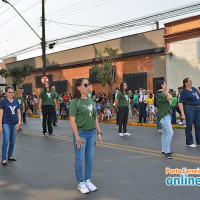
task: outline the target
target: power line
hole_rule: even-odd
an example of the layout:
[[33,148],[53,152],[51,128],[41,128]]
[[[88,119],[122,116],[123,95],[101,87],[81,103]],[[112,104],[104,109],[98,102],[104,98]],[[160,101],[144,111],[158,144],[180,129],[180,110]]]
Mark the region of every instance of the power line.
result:
[[77,34],[65,37],[60,38],[58,39],[52,40],[49,42],[54,42],[65,41],[65,42],[77,40],[77,39],[81,39],[94,36],[94,35],[98,34],[98,35],[110,33],[111,31],[114,32],[120,31],[120,30],[138,26],[148,23],[153,23],[156,21],[158,21],[175,17],[180,16],[187,13],[192,13],[195,11],[200,11],[200,3],[195,3],[197,4],[193,4],[186,7],[181,7],[171,10],[167,10],[167,11],[151,15],[146,16],[131,20],[120,23],[115,24],[103,27],[104,28],[95,29]]
[[[85,2],[86,0],[80,2],[72,5],[68,7],[70,7],[75,6],[73,7],[77,9],[77,5],[81,3],[81,4]],[[14,17],[10,19],[2,24],[0,26],[2,26],[6,24],[12,20],[15,19],[16,16],[14,16]],[[65,9],[67,8],[64,8],[57,11],[55,11],[52,13],[59,12],[61,10]],[[5,33],[6,39],[7,37],[6,42],[8,39],[8,35],[6,34]],[[22,29],[24,34],[24,29],[23,28],[22,27],[21,31]],[[32,6],[33,7],[34,6],[37,4],[37,3]],[[33,20],[36,21],[40,19],[35,19],[37,20]],[[22,13],[26,11],[27,10],[23,11]],[[29,8],[27,9],[30,9],[32,7]],[[91,1],[94,2],[94,0]],[[39,0],[38,4],[40,2]],[[15,31],[14,29],[13,33]],[[21,29],[16,29],[19,30]],[[1,36],[0,38],[2,38]]]
[[57,24],[61,24],[69,26],[73,26],[82,27],[90,27],[95,28],[93,27],[97,28],[98,27],[98,28],[103,26],[98,26],[89,25],[75,24],[66,23],[54,21],[55,20],[47,20],[47,21]]
[[65,37],[60,38],[48,41],[50,43],[56,43],[58,44],[70,42],[77,40],[89,38],[94,37],[101,37],[100,35],[110,34],[111,33],[113,34],[123,30],[127,30],[138,27],[151,24],[154,24],[154,22],[171,18],[184,15],[185,14],[193,13],[199,11],[200,11],[200,3],[194,3],[196,4],[192,4],[185,6],[179,7],[174,9],[168,10],[158,13],[151,15],[146,16],[131,20],[103,27],[96,29],[94,29],[76,34]]
[[[100,6],[100,2],[102,6],[103,4],[104,3],[104,5],[107,3],[109,3],[113,1],[116,1],[114,0],[109,0],[108,2],[104,2],[101,1],[95,2],[93,1],[87,5],[87,8],[85,5],[78,7],[80,8],[74,8],[70,10],[72,11],[68,11],[68,10],[62,13],[55,14],[53,17],[54,17],[54,19],[57,17],[57,19],[60,19],[64,17],[66,18],[76,14],[82,13],[82,12],[90,10],[96,7],[99,7]],[[108,0],[104,0],[102,1],[106,1]],[[57,15],[59,16],[57,16],[55,15]]]
[[[0,23],[0,27],[1,27],[9,22],[17,17],[19,15],[15,15],[15,16],[11,18],[5,22],[1,24]],[[23,13],[29,10],[39,3],[41,2],[39,0],[38,2],[29,7],[23,11],[19,13]],[[17,3],[20,1],[22,0],[19,0]],[[16,4],[15,3],[15,5],[16,5]]]
[[[46,15],[48,17],[58,15],[62,13],[60,12],[69,12],[70,10],[77,9],[82,6],[82,3],[85,7],[87,4],[88,2],[89,4],[88,0],[84,0],[80,2],[78,2],[76,3],[71,5],[58,10],[53,12]],[[98,1],[96,0],[91,0],[91,2]]]
[[[0,13],[0,15],[4,14],[6,12],[10,9],[12,8],[10,6],[9,8],[4,11],[5,12]],[[21,0],[18,0],[14,5],[18,4]],[[5,4],[4,3],[4,5],[5,5]],[[2,5],[2,7],[3,7],[3,6]]]

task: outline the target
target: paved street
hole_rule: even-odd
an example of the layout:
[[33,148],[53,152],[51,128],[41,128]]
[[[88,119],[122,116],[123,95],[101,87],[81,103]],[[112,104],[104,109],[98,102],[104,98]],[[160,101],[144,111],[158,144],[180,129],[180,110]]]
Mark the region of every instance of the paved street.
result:
[[[90,200],[145,200],[192,199],[199,199],[199,189],[197,186],[193,187],[184,186],[182,187],[166,186],[165,181],[166,176],[165,173],[165,167],[176,168],[180,168],[184,167],[194,169],[200,166],[200,158],[199,156],[200,148],[188,148],[185,144],[185,139],[184,130],[178,129],[174,129],[174,136],[172,144],[172,149],[175,153],[174,160],[167,160],[160,152],[161,148],[161,144],[160,140],[161,134],[157,132],[155,128],[134,126],[128,126],[128,130],[133,136],[120,138],[114,124],[100,124],[103,134],[104,145],[96,145],[93,173],[93,182],[98,186],[98,191],[85,195],[83,195],[76,189],[77,185],[74,172],[74,154],[72,140],[72,132],[70,126],[69,121],[59,120],[58,127],[54,127],[55,136],[44,138],[41,131],[41,120],[37,118],[28,118],[28,124],[22,126],[23,132],[18,133],[15,149],[15,155],[19,161],[10,163],[8,167],[0,166],[0,199],[11,200],[82,200],[86,199]],[[0,139],[2,143],[2,134]]]

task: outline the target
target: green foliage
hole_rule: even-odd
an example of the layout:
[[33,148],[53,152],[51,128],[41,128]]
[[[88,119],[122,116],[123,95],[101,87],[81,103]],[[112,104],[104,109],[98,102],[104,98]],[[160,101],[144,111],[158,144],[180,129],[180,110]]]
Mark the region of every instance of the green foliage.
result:
[[7,78],[9,75],[7,70],[5,69],[1,69],[0,72],[0,76],[4,78]]
[[113,106],[113,82],[116,81],[116,65],[118,60],[120,59],[121,55],[118,54],[119,49],[114,49],[108,46],[108,45],[104,48],[103,52],[101,51],[98,52],[98,55],[100,59],[100,61],[103,61],[100,64],[92,65],[91,68],[96,75],[97,79],[101,83],[103,87],[107,84],[108,84],[109,88],[109,95],[111,106]]
[[120,57],[121,57],[118,53],[119,49],[114,49],[110,47],[107,45],[102,53],[101,49],[98,53],[98,55],[100,59],[102,62],[101,64],[92,65],[92,69],[96,75],[98,81],[100,81],[103,87],[106,85],[106,82],[111,88],[112,86],[113,81],[116,81],[116,73],[115,75],[116,64]]
[[6,70],[7,69],[4,69],[0,70],[0,76],[1,76],[5,78],[9,76],[12,77],[12,83],[18,85],[19,85],[24,82],[25,78],[30,75],[31,75],[31,72],[34,71],[34,67],[30,65],[26,64],[23,65],[18,67],[16,67],[10,68]]

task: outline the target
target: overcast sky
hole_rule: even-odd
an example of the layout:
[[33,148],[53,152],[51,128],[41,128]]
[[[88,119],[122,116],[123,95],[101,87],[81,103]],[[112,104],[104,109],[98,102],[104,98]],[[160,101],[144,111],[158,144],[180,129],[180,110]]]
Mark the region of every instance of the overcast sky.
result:
[[[121,0],[46,0],[45,6],[46,14],[46,41],[74,34],[103,26],[125,21],[162,11],[197,2],[200,2],[196,0]],[[1,58],[19,50],[24,49],[33,45],[40,43],[40,40],[15,11],[11,6],[0,1],[0,58]],[[9,0],[14,6],[28,22],[38,34],[41,38],[41,24],[40,20],[41,14],[41,0]],[[55,46],[54,50],[47,50],[47,53],[53,53],[53,52],[84,45],[102,40],[106,40],[118,36],[117,33],[96,38],[90,38],[90,40],[84,40],[57,45]],[[41,55],[41,50],[38,46],[38,49],[30,53],[17,56],[18,60],[36,56],[37,55]],[[190,15],[200,14],[200,13],[194,13]],[[168,21],[173,21],[173,19],[169,19]],[[83,25],[81,26],[75,26],[77,25]]]

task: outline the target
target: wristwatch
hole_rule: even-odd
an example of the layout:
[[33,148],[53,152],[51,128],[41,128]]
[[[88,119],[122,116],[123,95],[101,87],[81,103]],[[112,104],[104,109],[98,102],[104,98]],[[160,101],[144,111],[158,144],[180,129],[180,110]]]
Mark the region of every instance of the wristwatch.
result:
[[100,135],[98,134],[102,135],[102,132],[97,132],[97,135]]

